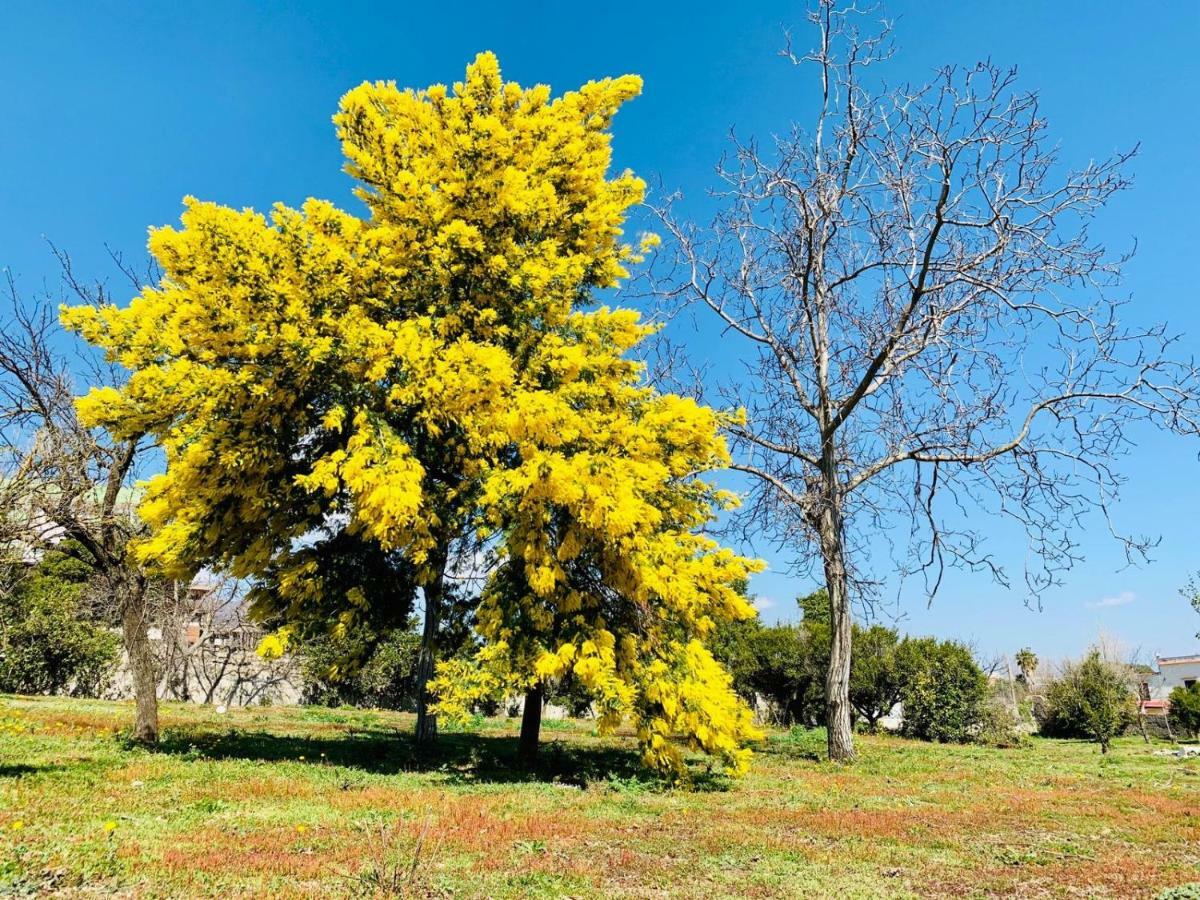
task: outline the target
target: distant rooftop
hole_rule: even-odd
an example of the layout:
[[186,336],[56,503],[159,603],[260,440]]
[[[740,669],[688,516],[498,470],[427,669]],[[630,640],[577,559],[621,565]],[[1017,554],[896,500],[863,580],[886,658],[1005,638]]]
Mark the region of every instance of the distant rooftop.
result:
[[1167,665],[1191,663],[1200,663],[1200,654],[1191,654],[1180,656],[1161,656],[1156,659],[1159,665]]

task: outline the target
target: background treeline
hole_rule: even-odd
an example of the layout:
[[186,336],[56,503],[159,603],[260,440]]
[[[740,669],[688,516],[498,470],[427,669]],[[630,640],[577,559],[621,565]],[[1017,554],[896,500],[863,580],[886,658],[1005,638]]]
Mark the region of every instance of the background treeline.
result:
[[[969,646],[952,640],[902,635],[894,627],[856,624],[850,690],[856,728],[870,732],[886,726],[910,738],[943,742],[976,741],[996,746],[1015,746],[1033,731],[1046,736],[1095,740],[1104,747],[1120,733],[1167,728],[1167,737],[1185,737],[1200,734],[1200,687],[1178,688],[1171,694],[1171,717],[1153,722],[1138,714],[1137,689],[1149,668],[1111,661],[1099,650],[1040,674],[1037,657],[1027,649],[1016,654],[1019,674],[980,664]],[[248,664],[274,669],[257,679],[290,679],[303,703],[415,711],[420,638],[418,619],[379,634],[365,628],[305,642],[283,661],[259,661],[246,645],[206,644],[210,633],[227,635],[245,627],[238,598],[218,591],[210,594],[203,609],[161,589],[154,624],[164,636],[157,645],[164,697],[220,703],[248,679],[238,668]],[[69,543],[34,563],[9,564],[0,574],[0,693],[104,696],[121,663],[121,643],[112,611],[97,594],[87,566],[71,555]],[[728,669],[735,689],[763,719],[781,727],[825,727],[825,682],[830,644],[829,607],[823,590],[798,598],[798,623],[767,625],[760,618],[723,625],[709,637],[713,653]],[[448,652],[467,655],[476,647],[469,603],[451,603],[446,631]],[[586,692],[569,677],[548,684],[545,699],[567,715],[585,717],[592,713]],[[516,702],[479,707],[480,715],[516,714]],[[256,700],[268,703],[273,694],[264,690]],[[179,639],[190,624],[191,641]],[[212,687],[196,693],[197,681]]]
[[[899,630],[880,625],[855,624],[850,676],[850,698],[856,728],[873,732],[883,723],[909,737],[942,742],[978,741],[996,746],[1016,746],[1031,732],[1053,737],[1095,740],[1106,751],[1112,738],[1133,729],[1148,739],[1154,730],[1168,737],[1196,737],[1200,732],[1200,684],[1172,690],[1170,716],[1148,719],[1138,702],[1140,687],[1151,668],[1117,660],[1100,648],[1092,648],[1082,660],[1065,662],[1039,676],[1037,656],[1026,647],[1016,654],[1017,674],[997,660],[982,666],[970,647],[958,641],[900,635]],[[825,726],[826,680],[831,637],[827,599],[822,590],[798,599],[801,622],[769,626],[756,619],[719,628],[713,640],[715,655],[728,667],[737,691],[765,717],[782,726]]]
[[[1171,693],[1171,718],[1152,721],[1139,714],[1138,689],[1150,667],[1116,661],[1096,647],[1079,661],[1068,661],[1038,677],[1039,660],[1028,648],[1016,653],[1017,672],[1001,667],[999,659],[982,664],[968,645],[958,641],[907,635],[887,626],[855,624],[850,691],[856,729],[873,732],[885,726],[914,739],[942,742],[978,742],[994,746],[1017,746],[1034,731],[1048,737],[1094,740],[1106,750],[1112,738],[1128,731],[1166,730],[1167,737],[1194,737],[1200,734],[1200,685]],[[829,605],[823,589],[797,599],[801,619],[797,623],[768,625],[759,618],[722,625],[709,638],[714,656],[728,669],[735,689],[755,710],[759,718],[780,727],[826,727],[825,677],[830,649]],[[398,628],[373,641],[365,632],[347,637],[363,661],[355,670],[330,677],[347,655],[345,645],[331,647],[324,639],[306,645],[301,666],[307,703],[370,706],[411,711],[415,708],[419,637],[415,618],[407,628]],[[591,712],[586,693],[569,678],[549,683],[545,699],[569,715],[586,718]],[[468,654],[474,646],[466,606],[458,610],[453,652]],[[499,704],[479,708],[478,713],[491,716],[504,711]]]
[[[857,727],[875,731],[885,717],[901,712],[899,730],[905,735],[926,740],[963,741],[980,736],[987,726],[998,733],[985,735],[988,740],[1008,741],[1017,724],[1016,715],[1001,716],[992,711],[988,679],[966,644],[929,637],[901,636],[897,630],[880,625],[856,626],[850,678],[850,698]],[[828,602],[824,589],[798,599],[802,619],[798,624],[765,625],[759,620],[740,622],[720,629],[714,639],[714,654],[728,666],[737,691],[763,714],[783,726],[800,725],[808,727],[825,726],[826,695],[825,682],[831,639]]]

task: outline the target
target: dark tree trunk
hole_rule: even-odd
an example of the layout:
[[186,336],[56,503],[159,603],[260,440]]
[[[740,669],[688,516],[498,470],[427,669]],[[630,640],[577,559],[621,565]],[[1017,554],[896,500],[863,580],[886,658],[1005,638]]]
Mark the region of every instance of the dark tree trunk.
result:
[[146,744],[156,744],[159,736],[157,694],[158,677],[153,652],[148,634],[144,583],[122,587],[124,595],[121,599],[123,643],[128,657],[132,678],[136,710],[133,737],[136,742]]
[[544,692],[544,686],[539,682],[526,693],[523,712],[518,749],[518,756],[521,762],[527,765],[532,765],[536,760],[538,753],[540,730],[543,710]]
[[443,602],[445,569],[448,556],[448,548],[442,547],[434,551],[432,561],[436,573],[433,579],[423,588],[425,607],[424,625],[416,672],[417,713],[416,742],[419,747],[428,747],[434,744],[437,738],[437,718],[430,708],[433,699],[427,685],[434,675],[437,659],[438,642]]

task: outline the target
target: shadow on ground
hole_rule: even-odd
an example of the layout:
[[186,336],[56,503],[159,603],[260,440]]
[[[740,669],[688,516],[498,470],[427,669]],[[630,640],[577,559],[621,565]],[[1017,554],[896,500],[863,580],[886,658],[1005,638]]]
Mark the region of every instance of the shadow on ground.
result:
[[[450,783],[554,783],[586,787],[593,784],[619,785],[624,788],[659,790],[670,788],[672,783],[645,768],[636,749],[611,746],[591,746],[558,740],[543,741],[536,764],[524,767],[517,759],[517,737],[469,733],[442,734],[432,749],[417,748],[412,734],[384,728],[355,728],[336,736],[304,736],[232,729],[218,732],[192,728],[167,731],[152,752],[212,759],[236,759],[338,766],[379,774],[418,772],[441,773]],[[718,774],[702,770],[692,773],[690,788],[697,790],[724,790],[728,780]]]
[[61,769],[63,766],[53,765],[2,764],[0,764],[0,778],[19,778],[24,776],[38,774]]

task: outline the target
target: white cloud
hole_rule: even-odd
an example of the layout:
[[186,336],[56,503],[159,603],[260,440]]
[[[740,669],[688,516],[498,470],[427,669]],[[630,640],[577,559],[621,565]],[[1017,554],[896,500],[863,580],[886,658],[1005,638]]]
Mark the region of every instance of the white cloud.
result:
[[772,597],[756,596],[753,602],[753,606],[760,612],[767,610],[775,605],[775,601]]
[[1093,608],[1106,608],[1123,606],[1132,603],[1137,599],[1137,595],[1131,591],[1124,591],[1114,596],[1104,597],[1097,601],[1087,603],[1086,606]]

